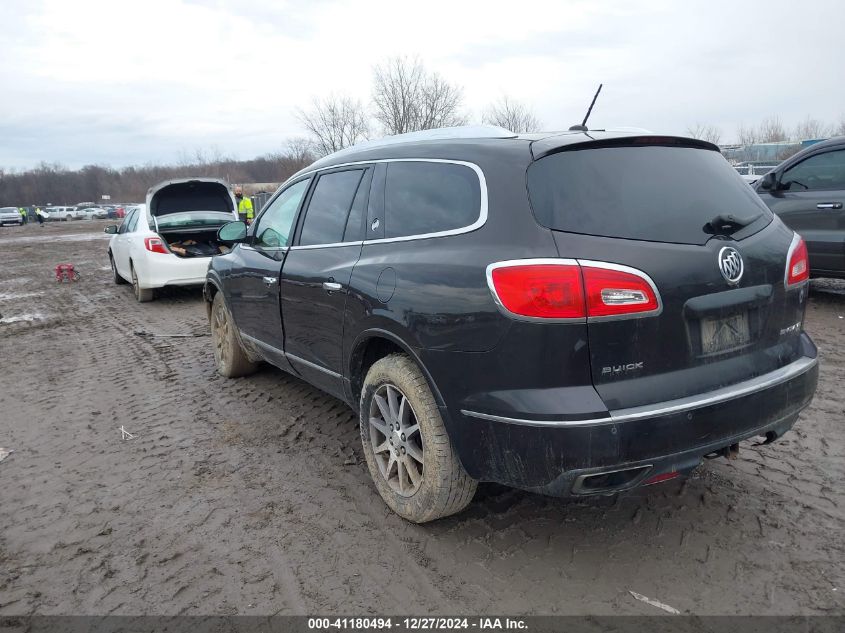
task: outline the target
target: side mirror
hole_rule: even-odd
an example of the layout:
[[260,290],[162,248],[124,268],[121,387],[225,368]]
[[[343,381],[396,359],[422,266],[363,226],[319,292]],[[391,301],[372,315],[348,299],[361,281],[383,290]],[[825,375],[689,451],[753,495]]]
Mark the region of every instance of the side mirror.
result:
[[246,239],[247,231],[247,226],[245,222],[241,221],[234,221],[224,225],[218,230],[217,235],[218,241],[224,244],[231,245],[237,243],[242,242]]
[[109,225],[104,228],[104,233],[109,234],[117,234],[118,232],[118,228],[120,228],[116,225]]
[[775,172],[772,171],[765,174],[762,178],[760,182],[760,188],[766,190],[772,191],[777,189],[777,178]]

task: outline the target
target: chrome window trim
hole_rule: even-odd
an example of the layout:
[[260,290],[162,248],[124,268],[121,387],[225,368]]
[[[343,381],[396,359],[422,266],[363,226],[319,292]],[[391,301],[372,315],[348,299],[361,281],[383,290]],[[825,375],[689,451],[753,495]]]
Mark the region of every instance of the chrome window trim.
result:
[[[392,158],[357,161],[315,168],[297,174],[296,180],[324,171],[363,165],[372,165],[380,163],[411,162],[417,162],[461,165],[472,169],[478,178],[480,191],[480,207],[478,219],[470,225],[443,231],[390,238],[364,239],[362,244],[381,244],[444,237],[468,233],[476,230],[485,225],[488,217],[488,192],[486,179],[482,170],[476,163],[454,159],[424,158]],[[279,191],[287,187],[290,181],[292,185],[295,180],[291,179],[280,186]],[[359,242],[350,242],[334,243],[329,246],[336,246]],[[323,247],[327,245],[308,245],[314,247]],[[290,248],[301,248],[297,245]],[[268,206],[272,201],[272,199],[268,201]]]
[[354,241],[311,245],[297,245],[289,247],[290,250],[309,250],[325,248],[333,248],[338,247],[360,245],[364,244],[364,240],[358,240]]
[[587,323],[624,320],[657,316],[661,314],[663,310],[663,305],[660,293],[656,285],[649,275],[638,269],[620,264],[590,260],[579,259],[576,260],[581,267],[586,267],[610,270],[627,273],[638,277],[647,282],[653,291],[657,300],[658,305],[657,309],[645,312],[640,312],[618,315],[596,316],[588,316]]
[[726,387],[714,390],[706,393],[653,404],[609,411],[609,416],[600,418],[576,420],[544,420],[513,418],[477,412],[461,409],[461,413],[467,416],[494,421],[538,427],[578,427],[611,424],[644,418],[665,416],[671,414],[715,405],[770,388],[802,375],[817,365],[818,358],[803,357],[783,367],[763,375]]
[[496,290],[493,280],[492,274],[494,270],[501,268],[528,265],[546,265],[577,266],[578,262],[574,259],[554,258],[529,258],[527,259],[505,260],[489,264],[486,268],[487,285],[499,310],[508,317],[523,321],[542,323],[586,323],[586,317],[558,318],[549,318],[525,316],[512,312],[505,307]]
[[286,252],[292,248],[287,246],[281,247],[256,247],[250,244],[240,242],[236,244],[236,245],[245,250],[250,250],[255,252],[270,253],[277,253]]
[[[791,258],[802,238],[796,231],[794,234],[787,253],[784,271],[784,287],[787,291],[804,287],[805,285],[809,284],[809,277],[805,280],[791,285],[788,283],[789,269]],[[807,265],[809,270],[809,259],[808,257]]]

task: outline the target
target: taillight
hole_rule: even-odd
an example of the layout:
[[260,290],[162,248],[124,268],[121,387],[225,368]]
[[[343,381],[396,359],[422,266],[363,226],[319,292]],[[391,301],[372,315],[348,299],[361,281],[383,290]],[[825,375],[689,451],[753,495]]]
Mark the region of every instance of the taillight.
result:
[[583,271],[588,317],[609,317],[631,315],[658,311],[660,307],[656,291],[642,272],[626,267],[596,262],[581,262]]
[[787,259],[787,266],[785,276],[785,283],[787,287],[793,286],[809,279],[809,265],[808,252],[804,240],[796,233],[789,248]]
[[149,251],[155,253],[168,254],[169,252],[166,247],[162,239],[157,237],[148,237],[144,239],[145,248]]
[[544,319],[583,319],[586,315],[580,268],[574,260],[529,260],[524,263],[514,262],[502,262],[491,266],[488,273],[488,279],[492,290],[499,303],[508,311],[519,316]]
[[510,314],[531,319],[608,319],[659,313],[661,306],[657,290],[649,278],[641,271],[620,265],[582,260],[531,259],[495,263],[488,267],[488,283],[496,301]]

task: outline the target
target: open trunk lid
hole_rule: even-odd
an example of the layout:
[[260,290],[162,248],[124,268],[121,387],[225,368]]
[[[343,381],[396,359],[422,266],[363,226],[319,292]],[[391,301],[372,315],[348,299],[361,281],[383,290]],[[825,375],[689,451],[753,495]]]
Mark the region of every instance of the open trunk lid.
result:
[[708,392],[776,370],[800,357],[800,334],[806,296],[806,283],[787,288],[785,281],[787,257],[795,235],[776,218],[714,148],[698,142],[664,137],[636,137],[569,146],[534,162],[528,171],[529,194],[537,221],[552,230],[561,258],[576,259],[584,266],[595,260],[643,271],[659,293],[659,308],[648,313],[588,318],[588,340],[594,386],[610,411],[646,405]]
[[235,200],[225,181],[212,178],[192,178],[190,179],[177,179],[165,181],[150,188],[147,193],[147,210],[151,217],[158,218],[170,214],[197,211],[226,213],[233,220],[237,219],[236,205]]

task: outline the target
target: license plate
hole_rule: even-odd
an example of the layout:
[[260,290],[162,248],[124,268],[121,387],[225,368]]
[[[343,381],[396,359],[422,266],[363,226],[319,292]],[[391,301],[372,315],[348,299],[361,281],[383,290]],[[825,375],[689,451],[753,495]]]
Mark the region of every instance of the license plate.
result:
[[747,313],[743,313],[723,318],[702,318],[701,323],[701,331],[702,353],[705,355],[725,352],[745,346],[750,343],[750,334]]

